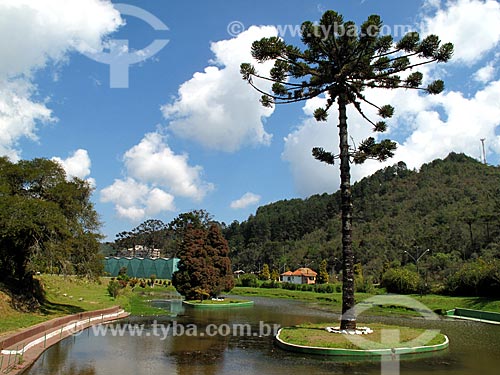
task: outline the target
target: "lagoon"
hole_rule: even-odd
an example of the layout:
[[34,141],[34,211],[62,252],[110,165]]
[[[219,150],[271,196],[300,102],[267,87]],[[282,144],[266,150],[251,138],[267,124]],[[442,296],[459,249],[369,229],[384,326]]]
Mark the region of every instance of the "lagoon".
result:
[[[57,374],[65,375],[166,374],[190,375],[205,374],[242,374],[257,375],[297,373],[326,374],[381,374],[380,361],[362,362],[347,359],[294,354],[277,348],[270,331],[278,326],[286,326],[309,322],[338,322],[338,316],[302,302],[254,297],[255,307],[244,307],[227,310],[214,310],[182,309],[177,301],[165,304],[166,311],[172,316],[153,318],[135,317],[122,322],[108,325],[105,335],[97,329],[87,329],[77,336],[69,337],[50,348],[24,373],[30,375]],[[454,321],[450,320],[430,321],[419,318],[384,317],[369,317],[362,315],[358,322],[373,321],[433,329],[439,329],[449,337],[451,342],[449,349],[428,355],[403,359],[400,364],[400,374],[467,375],[471,374],[496,375],[500,366],[500,326],[466,321]],[[232,335],[232,327],[243,329],[242,334]],[[131,328],[144,326],[140,336]],[[124,329],[123,335],[113,334],[113,329]],[[191,335],[195,326],[197,330],[196,336]],[[184,335],[180,335],[181,328],[185,330]],[[211,335],[221,329],[220,334]]]

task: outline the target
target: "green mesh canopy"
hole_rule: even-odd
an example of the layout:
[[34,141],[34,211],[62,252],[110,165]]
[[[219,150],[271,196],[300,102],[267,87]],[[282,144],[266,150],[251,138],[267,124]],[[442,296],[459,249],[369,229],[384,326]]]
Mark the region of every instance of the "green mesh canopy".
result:
[[161,279],[172,279],[173,272],[177,271],[178,258],[162,258],[154,259],[144,258],[112,257],[106,257],[104,261],[104,271],[114,277],[118,276],[119,270],[123,267],[127,267],[127,274],[129,277],[142,278],[150,278],[151,275],[156,275],[156,278]]

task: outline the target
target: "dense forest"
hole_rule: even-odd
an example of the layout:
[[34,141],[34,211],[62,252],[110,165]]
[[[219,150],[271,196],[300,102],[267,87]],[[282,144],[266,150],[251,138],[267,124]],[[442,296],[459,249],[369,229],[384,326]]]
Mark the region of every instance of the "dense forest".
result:
[[[353,184],[354,210],[353,245],[358,266],[365,275],[377,282],[389,267],[413,263],[422,255],[419,265],[421,274],[437,279],[442,279],[461,268],[464,262],[481,257],[494,258],[500,256],[500,225],[498,215],[500,211],[500,168],[486,165],[463,154],[452,153],[443,160],[439,159],[424,165],[418,170],[411,170],[401,161]],[[340,196],[338,192],[334,194],[315,195],[304,200],[300,199],[284,200],[258,208],[257,212],[242,223],[234,222],[224,228],[224,234],[229,242],[233,267],[247,271],[259,271],[264,264],[281,272],[301,266],[308,266],[317,270],[322,260],[327,260],[329,272],[334,275],[339,272],[341,264]]]

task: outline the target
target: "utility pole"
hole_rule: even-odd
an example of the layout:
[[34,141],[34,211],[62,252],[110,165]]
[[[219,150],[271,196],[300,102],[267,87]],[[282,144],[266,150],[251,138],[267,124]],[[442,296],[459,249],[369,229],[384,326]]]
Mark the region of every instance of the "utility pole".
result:
[[485,138],[484,138],[480,139],[480,140],[482,144],[482,150],[483,160],[482,160],[484,164],[487,164],[485,151],[485,147],[484,142],[485,142]]

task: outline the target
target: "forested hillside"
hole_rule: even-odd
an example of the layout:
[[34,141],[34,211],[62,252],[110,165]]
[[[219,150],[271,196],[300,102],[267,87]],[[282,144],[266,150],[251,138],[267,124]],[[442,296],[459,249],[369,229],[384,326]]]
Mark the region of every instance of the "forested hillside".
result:
[[[421,260],[422,268],[427,272],[443,276],[459,267],[461,262],[481,256],[500,257],[500,228],[498,214],[500,210],[500,168],[485,165],[465,155],[453,153],[443,160],[438,159],[421,167],[419,171],[409,170],[403,162],[381,170],[353,185],[354,207],[354,246],[357,262],[361,264],[364,273],[378,280],[385,269],[391,264],[414,262],[406,252],[416,258],[427,249],[431,249]],[[257,271],[266,263],[273,269],[282,270],[306,265],[317,270],[322,259],[326,259],[331,270],[337,273],[340,269],[341,244],[340,221],[340,197],[338,193],[317,195],[304,199],[285,200],[261,207],[243,223],[234,222],[225,229],[224,233],[230,244],[233,266],[248,271]]]

